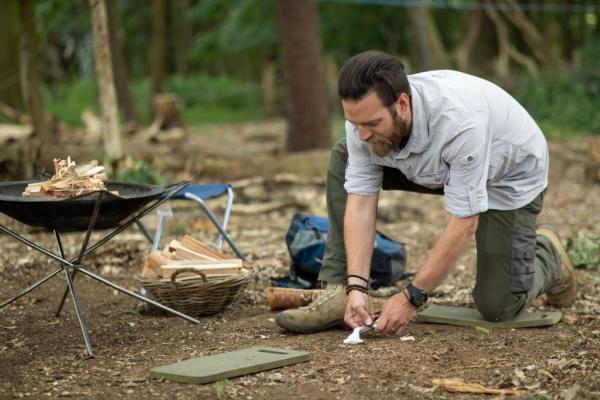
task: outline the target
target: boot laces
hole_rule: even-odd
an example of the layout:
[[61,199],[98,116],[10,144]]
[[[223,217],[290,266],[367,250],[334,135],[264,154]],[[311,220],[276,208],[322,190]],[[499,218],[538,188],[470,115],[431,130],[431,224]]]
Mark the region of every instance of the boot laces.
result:
[[312,302],[307,306],[305,308],[306,311],[312,311],[316,308],[330,300],[332,298],[336,296],[339,289],[339,285],[335,284],[328,284],[324,292],[319,296]]

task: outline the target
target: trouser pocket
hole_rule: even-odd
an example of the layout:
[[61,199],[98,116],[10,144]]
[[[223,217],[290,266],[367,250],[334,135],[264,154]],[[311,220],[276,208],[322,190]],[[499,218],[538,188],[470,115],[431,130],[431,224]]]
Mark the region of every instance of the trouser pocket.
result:
[[535,271],[534,263],[536,248],[536,235],[534,229],[518,228],[513,230],[511,241],[511,282],[510,289],[512,293],[524,293],[528,292],[533,288]]

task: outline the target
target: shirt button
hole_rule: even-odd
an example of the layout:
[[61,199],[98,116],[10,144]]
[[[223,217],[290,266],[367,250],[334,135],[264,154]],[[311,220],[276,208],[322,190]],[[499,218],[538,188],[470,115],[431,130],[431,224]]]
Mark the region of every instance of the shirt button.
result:
[[469,191],[474,191],[474,186],[471,185],[468,187]]

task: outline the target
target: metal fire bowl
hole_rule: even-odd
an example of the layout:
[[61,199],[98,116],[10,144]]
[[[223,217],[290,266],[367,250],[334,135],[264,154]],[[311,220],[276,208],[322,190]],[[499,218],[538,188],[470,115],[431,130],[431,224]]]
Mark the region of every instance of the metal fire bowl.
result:
[[[87,194],[69,198],[47,198],[23,197],[22,195],[27,185],[34,181],[22,181],[18,182],[0,182],[0,212],[27,225],[61,231],[78,231],[87,230],[92,216],[95,204],[101,191],[92,192]],[[105,229],[112,228],[151,201],[160,198],[165,192],[165,188],[149,185],[133,183],[107,181],[106,186],[108,191],[117,191],[119,196],[105,192],[94,229]]]

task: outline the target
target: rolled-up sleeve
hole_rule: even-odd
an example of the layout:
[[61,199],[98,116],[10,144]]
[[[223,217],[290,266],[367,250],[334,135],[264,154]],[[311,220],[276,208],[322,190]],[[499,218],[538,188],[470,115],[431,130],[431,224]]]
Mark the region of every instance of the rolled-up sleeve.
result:
[[345,175],[346,179],[344,187],[347,193],[363,195],[374,195],[378,193],[382,186],[383,172],[383,166],[373,164],[368,145],[360,140],[353,124],[347,121],[345,126],[346,132],[346,139],[348,151],[348,163]]
[[489,129],[488,116],[483,113],[476,113],[465,120],[457,130],[456,136],[446,145],[442,155],[443,159],[450,167],[449,175],[444,188],[446,207],[449,213],[458,217],[469,217],[487,211],[488,207],[488,196],[486,187],[491,146]]

